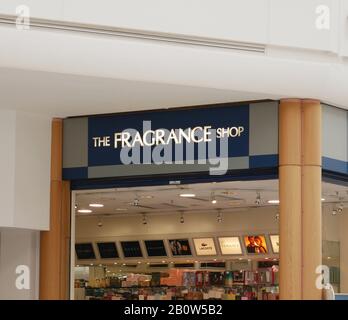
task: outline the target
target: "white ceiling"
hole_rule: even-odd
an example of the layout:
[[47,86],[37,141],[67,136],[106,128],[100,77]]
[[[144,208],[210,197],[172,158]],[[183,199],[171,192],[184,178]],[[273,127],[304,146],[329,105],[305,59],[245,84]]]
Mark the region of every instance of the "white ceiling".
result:
[[4,68],[0,68],[0,108],[21,110],[47,114],[54,117],[60,117],[119,112],[132,110],[141,110],[185,106],[216,103],[245,101],[265,99],[269,97],[265,95],[245,92],[188,86],[116,79],[35,71]]
[[[265,180],[263,181],[239,181],[212,183],[207,183],[176,186],[157,186],[134,188],[129,188],[85,191],[77,193],[76,198],[77,209],[92,209],[94,215],[118,216],[143,214],[145,213],[150,215],[159,214],[168,214],[182,212],[188,213],[197,211],[201,212],[216,211],[220,210],[224,213],[243,210],[243,208],[259,207],[270,206],[268,200],[278,200],[278,180]],[[328,183],[323,183],[323,195],[326,205],[342,202],[348,207],[348,188]],[[105,206],[102,208],[89,208],[90,203],[100,203]],[[182,198],[179,194],[192,193],[197,196],[193,198]],[[262,200],[260,205],[255,204],[257,194],[259,192]],[[211,202],[214,198],[217,202],[215,205]],[[91,214],[86,214],[76,213],[80,216]],[[138,205],[134,204],[137,198]]]

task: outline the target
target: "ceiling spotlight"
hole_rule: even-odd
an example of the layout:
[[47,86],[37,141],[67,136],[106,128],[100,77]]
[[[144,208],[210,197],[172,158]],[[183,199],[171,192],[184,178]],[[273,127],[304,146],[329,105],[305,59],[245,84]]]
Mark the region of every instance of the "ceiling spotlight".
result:
[[217,202],[216,198],[215,200],[214,198],[211,202],[212,204],[216,204]]
[[218,210],[217,218],[217,222],[220,223],[222,222],[222,214],[220,210]]
[[258,192],[257,191],[255,203],[256,205],[260,205],[261,203],[261,194]]
[[216,204],[217,202],[216,198],[215,197],[213,192],[211,195],[211,202],[212,204]]
[[341,214],[343,211],[344,207],[342,203],[338,205],[337,208],[337,213]]
[[195,194],[187,193],[183,193],[179,195],[181,196],[179,197],[185,197],[183,198],[187,197],[185,198],[195,197],[196,195]]
[[77,203],[76,205],[75,203],[74,208],[77,209],[78,207]]
[[185,213],[181,212],[180,217],[180,223],[184,224],[183,223],[185,222],[184,218],[184,214]]
[[137,198],[136,197],[133,201],[133,206],[138,206],[139,204],[139,199]]
[[278,221],[279,221],[280,215],[278,211],[275,216],[275,220]]
[[103,225],[102,220],[101,222],[101,218],[100,220],[99,218],[97,226],[100,227],[104,226]]
[[321,198],[321,202],[322,200],[323,202],[327,200],[325,198]]
[[332,215],[337,215],[337,211],[338,210],[334,209],[333,208]]
[[146,214],[143,214],[142,224],[145,225],[147,224],[147,218]]

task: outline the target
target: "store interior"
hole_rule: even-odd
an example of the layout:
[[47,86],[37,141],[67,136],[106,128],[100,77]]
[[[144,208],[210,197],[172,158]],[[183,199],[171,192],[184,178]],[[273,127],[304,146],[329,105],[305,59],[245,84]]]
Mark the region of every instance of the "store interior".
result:
[[[71,295],[75,300],[200,300],[204,299],[225,300],[277,300],[279,296],[279,207],[278,180],[261,180],[257,181],[233,181],[121,188],[73,191],[73,206],[75,211],[72,248]],[[336,291],[340,293],[340,243],[333,235],[337,234],[338,220],[348,206],[348,195],[345,187],[329,183],[323,183],[323,263],[330,266],[330,279]]]

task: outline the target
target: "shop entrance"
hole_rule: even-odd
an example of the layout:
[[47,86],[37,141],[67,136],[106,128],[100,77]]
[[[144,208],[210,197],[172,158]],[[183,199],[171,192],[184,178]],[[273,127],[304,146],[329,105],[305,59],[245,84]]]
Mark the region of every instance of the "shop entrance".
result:
[[258,181],[230,181],[158,186],[128,187],[114,189],[74,191],[75,226],[71,275],[72,283],[71,294],[74,299],[120,299],[143,300],[244,299],[278,299],[279,287],[279,271],[278,180],[262,180]]

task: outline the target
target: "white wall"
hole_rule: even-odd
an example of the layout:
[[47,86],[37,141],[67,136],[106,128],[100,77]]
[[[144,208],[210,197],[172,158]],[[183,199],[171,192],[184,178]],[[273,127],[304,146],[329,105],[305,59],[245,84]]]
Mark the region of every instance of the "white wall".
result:
[[[0,228],[0,300],[25,299],[38,299],[38,288],[39,252],[39,231],[24,230],[8,228]],[[20,265],[24,265],[29,267],[29,289],[17,289],[16,284],[16,278],[19,276],[16,272],[16,267]]]
[[[48,2],[44,0],[2,0],[0,6],[0,12],[14,15],[17,4],[25,4],[30,7],[32,16],[49,19],[62,20],[90,24],[103,25],[126,28],[188,35],[248,42],[252,42],[297,48],[332,51],[338,51],[338,25],[340,28],[340,35],[347,31],[342,27],[342,23],[347,17],[340,12],[346,13],[346,1],[342,0],[221,0],[217,2],[209,0],[149,0],[145,1],[133,0],[57,0]],[[317,18],[316,9],[318,5],[327,5],[331,10],[331,30],[317,31],[315,22]]]
[[39,230],[48,230],[49,226],[49,203],[50,181],[50,139],[51,131],[50,127],[51,119],[46,116],[31,114],[25,112],[2,110],[0,108],[0,135],[2,139],[1,145],[0,168],[0,200],[2,204],[0,218],[0,227],[12,227]]

